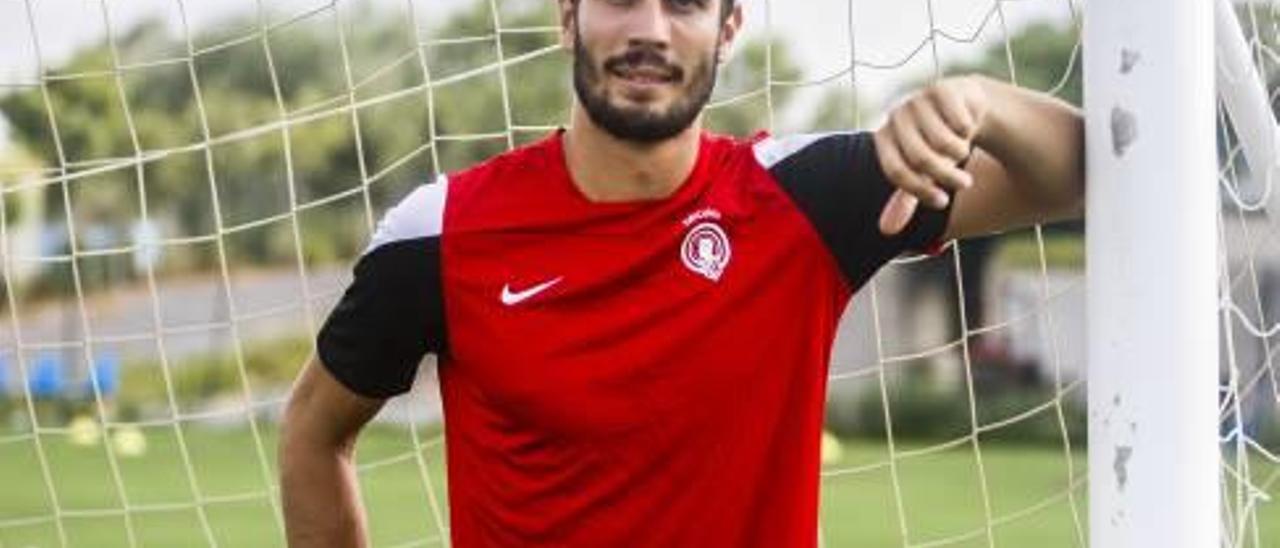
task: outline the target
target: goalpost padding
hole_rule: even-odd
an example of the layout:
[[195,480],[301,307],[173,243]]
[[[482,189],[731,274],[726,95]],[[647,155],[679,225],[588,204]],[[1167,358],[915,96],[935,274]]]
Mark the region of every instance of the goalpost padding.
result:
[[1137,0],[1091,3],[1085,17],[1085,96],[1088,164],[1087,231],[1090,518],[1090,540],[1094,547],[1210,547],[1219,545],[1218,397],[1217,238],[1218,199],[1215,186],[1213,3],[1196,0]]

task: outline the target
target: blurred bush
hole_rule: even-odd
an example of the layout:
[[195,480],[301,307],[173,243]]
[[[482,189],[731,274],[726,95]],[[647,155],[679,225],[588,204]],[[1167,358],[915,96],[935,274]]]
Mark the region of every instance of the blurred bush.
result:
[[[181,405],[188,408],[218,397],[235,396],[242,393],[243,387],[239,366],[231,347],[222,352],[198,355],[172,362],[169,367],[175,400]],[[250,389],[277,391],[291,383],[312,351],[311,340],[303,336],[249,344],[243,347],[244,369]],[[157,360],[125,362],[123,369],[120,390],[117,402],[121,418],[126,420],[152,414],[155,409],[168,409],[169,399],[161,365]]]
[[[1064,395],[1061,401],[1063,413],[1061,422],[1053,403],[1055,396],[1052,387],[1029,385],[1024,381],[1001,374],[989,375],[975,371],[974,403],[972,410],[966,385],[943,387],[922,378],[906,376],[890,381],[886,389],[893,439],[936,442],[954,440],[971,434],[974,430],[971,417],[975,415],[979,426],[1001,423],[999,427],[983,433],[979,438],[982,443],[1017,443],[1062,445],[1064,429],[1072,445],[1083,447],[1087,434],[1087,413],[1084,402]],[[827,410],[827,428],[841,437],[884,440],[890,434],[879,383],[869,383],[849,399],[831,401]]]

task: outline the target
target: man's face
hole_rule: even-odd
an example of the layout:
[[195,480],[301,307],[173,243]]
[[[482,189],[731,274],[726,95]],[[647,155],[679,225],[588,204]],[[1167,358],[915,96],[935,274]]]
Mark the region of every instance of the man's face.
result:
[[678,135],[693,123],[711,96],[723,33],[720,0],[577,0],[572,7],[574,62],[574,85],[579,101],[593,122],[619,139],[643,143],[658,142]]

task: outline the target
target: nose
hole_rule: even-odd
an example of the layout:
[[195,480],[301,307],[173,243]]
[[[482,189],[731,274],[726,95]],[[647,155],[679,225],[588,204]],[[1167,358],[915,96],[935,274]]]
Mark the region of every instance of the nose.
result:
[[662,51],[668,47],[671,37],[670,21],[665,10],[664,0],[642,0],[634,3],[628,14],[627,37],[630,46],[648,46]]

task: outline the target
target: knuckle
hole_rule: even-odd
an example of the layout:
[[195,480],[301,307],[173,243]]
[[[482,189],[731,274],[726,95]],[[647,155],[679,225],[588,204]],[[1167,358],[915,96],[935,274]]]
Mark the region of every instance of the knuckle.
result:
[[950,163],[941,157],[935,157],[930,163],[930,172],[936,176],[943,178],[951,179],[954,175],[954,169]]
[[913,172],[919,171],[927,166],[926,162],[916,151],[908,149],[903,155],[903,162],[906,168]]
[[925,96],[931,99],[939,99],[943,94],[943,88],[947,85],[945,80],[941,80],[927,87],[924,91]]
[[916,172],[911,174],[911,186],[905,190],[920,198],[927,198],[935,184],[934,179],[928,174]]
[[918,113],[924,110],[929,105],[930,91],[926,90],[913,98],[908,104],[913,113]]
[[903,134],[906,130],[910,115],[909,111],[913,105],[909,102],[904,104],[899,108],[895,109],[890,115],[889,124],[895,133],[899,135]]
[[951,135],[939,148],[945,151],[948,156],[955,161],[963,159],[968,153],[968,146],[963,139],[953,135]]
[[917,178],[915,186],[907,190],[912,194],[919,199],[926,202],[932,199],[933,194],[936,184],[935,179],[925,176]]
[[883,172],[889,180],[902,184],[908,177],[909,171],[901,164],[897,162],[890,162],[883,166]]
[[912,193],[917,193],[922,184],[919,178],[915,172],[904,168],[898,168],[889,179],[898,187]]
[[954,170],[949,173],[947,178],[948,186],[957,190],[961,189],[967,186],[967,182],[960,172]]
[[949,167],[949,163],[940,155],[932,155],[927,161],[927,166],[930,172],[935,174],[946,173]]
[[945,152],[953,149],[954,139],[954,135],[943,125],[936,124],[931,126],[931,130],[925,133],[925,138],[931,148],[937,151]]

